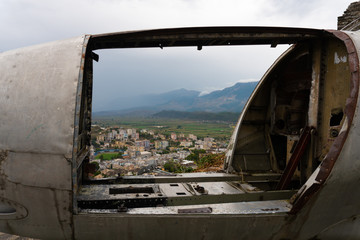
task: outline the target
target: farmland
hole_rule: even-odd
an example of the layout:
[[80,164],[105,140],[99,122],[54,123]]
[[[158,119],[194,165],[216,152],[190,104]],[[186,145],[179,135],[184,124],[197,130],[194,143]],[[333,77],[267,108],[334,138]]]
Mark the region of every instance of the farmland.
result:
[[93,118],[93,124],[98,125],[104,127],[117,127],[142,129],[146,129],[155,131],[162,134],[167,135],[171,133],[181,134],[193,134],[201,138],[208,137],[212,137],[216,139],[223,140],[229,139],[231,135],[234,128],[235,123],[226,122],[222,121],[202,121],[188,120],[172,119],[150,118],[135,118],[113,117],[104,117],[100,118]]

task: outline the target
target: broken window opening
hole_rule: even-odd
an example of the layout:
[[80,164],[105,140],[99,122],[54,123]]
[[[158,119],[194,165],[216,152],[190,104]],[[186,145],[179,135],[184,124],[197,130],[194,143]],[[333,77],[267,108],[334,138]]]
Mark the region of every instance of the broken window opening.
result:
[[[149,107],[144,108],[143,102],[151,104],[146,101],[134,102],[134,97],[121,95],[132,93],[136,98],[141,99],[145,91],[152,85],[167,85],[164,82],[160,83],[156,80],[164,75],[164,67],[170,70],[166,79],[172,79],[178,85],[187,83],[178,79],[183,71],[182,79],[201,77],[205,79],[211,77],[218,82],[227,75],[233,75],[238,76],[241,72],[238,66],[249,60],[242,60],[244,53],[250,53],[254,47],[247,49],[240,47],[206,47],[199,53],[193,48],[140,49],[101,50],[97,52],[99,63],[94,63],[94,100],[92,104],[94,113],[92,119],[95,124],[101,122],[101,116],[97,115],[100,106],[104,104],[104,100],[99,101],[99,95],[104,87],[110,91],[115,91],[119,92],[117,99],[109,101],[114,108],[121,108],[125,113],[129,110],[123,108],[119,103],[145,113],[155,111]],[[106,132],[98,142],[93,134],[91,142],[103,145],[108,144],[106,148],[95,152],[97,158],[101,155],[105,156],[89,174],[99,176],[102,169],[96,168],[106,160],[111,161],[106,156],[120,160],[112,164],[108,164],[107,172],[101,172],[102,178],[121,177],[128,175],[140,175],[155,171],[160,174],[170,174],[163,171],[165,165],[158,159],[148,168],[120,171],[132,163],[131,158],[142,157],[141,153],[152,152],[153,156],[155,148],[157,154],[161,154],[174,147],[172,143],[176,141],[182,145],[190,144],[183,149],[201,147],[196,139],[190,139],[189,135],[198,135],[190,131],[184,134],[178,134],[178,139],[173,140],[166,136],[167,139],[159,139],[160,131],[152,129],[142,129],[135,126],[126,127],[120,123],[112,128],[110,132]],[[200,136],[198,140],[205,142],[212,137],[212,142],[219,146],[214,151],[225,146],[230,138],[230,134],[223,140],[219,140],[216,136]],[[110,66],[115,67],[116,71],[106,79],[97,82],[96,79],[111,71]],[[231,62],[220,66],[218,62],[219,56],[225,61]],[[240,109],[248,98],[236,102]],[[275,50],[267,47],[262,47],[256,51],[265,50],[270,52]],[[93,132],[100,131],[101,125],[93,126]],[[124,86],[127,79],[133,79],[128,88]],[[188,64],[189,56],[195,59],[195,63]],[[182,87],[181,91],[192,86],[193,80],[189,85]],[[210,148],[205,143],[203,148],[209,153]],[[234,108],[234,103],[225,102],[229,107]],[[202,74],[196,73],[194,77],[190,73],[198,70]],[[181,131],[182,127],[180,122],[176,129]],[[178,104],[174,98],[169,104]],[[202,106],[198,110],[204,111],[207,109]],[[144,140],[149,140],[145,145],[141,145]],[[180,168],[189,169],[190,167],[184,165]],[[185,96],[187,101],[192,104],[189,97]],[[142,150],[132,150],[142,146]],[[255,87],[256,82],[248,85]],[[228,132],[232,130],[229,123]],[[153,92],[145,92],[148,96]],[[154,118],[150,115],[144,118]],[[237,121],[237,115],[232,124]],[[179,161],[174,157],[174,163]],[[185,139],[180,143],[179,138]],[[192,94],[189,90],[186,95]],[[142,130],[148,131],[143,134]],[[278,52],[282,51],[280,46]],[[159,126],[164,125],[158,122]],[[263,64],[263,68],[268,67]],[[195,110],[195,106],[190,107]],[[228,70],[232,68],[237,70]],[[250,95],[252,88],[248,93]],[[151,155],[146,161],[152,157]]]
[[[336,134],[331,131],[329,137],[329,126],[340,126],[344,115],[342,111],[334,113],[333,109],[339,106],[343,109],[350,89],[349,73],[346,68],[348,63],[340,63],[336,68],[332,68],[333,63],[329,56],[335,51],[346,54],[346,48],[339,40],[331,38],[324,43],[324,48],[319,47],[318,40],[311,40],[300,42],[293,46],[280,61],[273,66],[256,90],[245,110],[237,132],[237,137],[231,150],[233,154],[226,164],[228,172],[207,174],[199,173],[177,174],[173,176],[118,176],[114,178],[95,180],[82,178],[77,198],[80,211],[87,212],[106,209],[108,213],[125,212],[132,213],[133,209],[144,208],[136,213],[144,213],[149,208],[160,213],[169,207],[179,207],[187,205],[211,207],[215,204],[243,203],[249,201],[254,202],[261,201],[263,205],[275,200],[279,212],[289,212],[281,204],[280,200],[289,199],[300,189],[313,173],[331,147],[332,139]],[[336,77],[339,73],[344,76],[344,86],[335,97],[328,93],[337,88]],[[314,93],[317,99],[318,111],[315,116],[310,110]],[[125,184],[136,185],[136,191],[123,191]],[[318,80],[320,89],[316,91],[313,82]],[[202,191],[195,190],[193,184],[201,186]],[[315,122],[317,127],[308,126],[310,122]],[[293,170],[287,170],[290,164],[294,165]],[[316,75],[320,75],[320,79],[312,79]],[[301,137],[306,129],[306,137]],[[282,180],[286,172],[286,180]],[[160,44],[163,49],[166,44]],[[324,68],[331,69],[324,72]]]

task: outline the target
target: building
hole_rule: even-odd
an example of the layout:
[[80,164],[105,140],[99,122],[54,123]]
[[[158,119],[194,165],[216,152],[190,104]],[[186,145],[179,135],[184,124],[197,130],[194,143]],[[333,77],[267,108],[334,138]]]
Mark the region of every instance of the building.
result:
[[101,134],[102,135],[98,135],[96,138],[96,140],[98,143],[106,141],[105,140],[105,135]]
[[113,138],[113,133],[111,132],[110,131],[107,135],[107,136],[106,140],[109,141],[111,141]]
[[126,131],[128,136],[131,136],[132,132],[132,129],[127,129]]
[[112,135],[114,139],[118,133],[116,130],[112,130]]
[[165,141],[156,141],[154,142],[155,148],[156,149],[165,149],[169,146],[169,142],[164,140]]
[[140,152],[141,159],[142,158],[148,158],[152,156],[151,152],[145,151],[144,151]]
[[117,140],[116,139],[112,145],[112,147],[113,147],[116,148],[114,147],[121,148],[126,146],[126,143],[123,141]]
[[197,139],[197,136],[192,134],[190,134],[189,133],[188,138],[194,141],[198,140]]
[[193,145],[192,141],[182,141],[180,144],[180,146],[187,147],[191,147]]
[[179,159],[185,159],[189,154],[190,156],[190,152],[188,151],[178,151],[179,157]]
[[162,134],[159,134],[158,137],[163,140],[167,139],[166,138],[166,136]]
[[155,149],[160,149],[161,143],[161,141],[155,141],[154,144]]
[[144,147],[142,148],[149,150],[150,148],[150,141],[148,140],[137,140],[136,142],[135,140],[135,146],[138,148]]
[[176,133],[171,133],[171,138],[172,140],[176,140],[177,138],[177,137]]
[[211,149],[214,142],[214,138],[204,138],[204,144],[203,142],[204,148],[205,150],[209,150]]

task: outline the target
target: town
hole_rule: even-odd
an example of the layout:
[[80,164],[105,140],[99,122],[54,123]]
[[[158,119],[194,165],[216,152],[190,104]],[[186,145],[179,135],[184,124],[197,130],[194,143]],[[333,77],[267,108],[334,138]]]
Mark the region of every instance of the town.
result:
[[[193,134],[188,134],[169,132],[164,131],[165,126],[156,126],[159,131],[154,130],[130,128],[125,128],[118,126],[105,127],[96,125],[93,125],[92,141],[91,152],[91,163],[96,164],[96,172],[89,176],[96,179],[129,175],[168,175],[177,172],[192,172],[216,163],[222,165],[224,153],[227,146],[227,142],[210,137],[200,138]],[[217,171],[222,169],[222,166],[214,166],[206,169],[209,171]]]

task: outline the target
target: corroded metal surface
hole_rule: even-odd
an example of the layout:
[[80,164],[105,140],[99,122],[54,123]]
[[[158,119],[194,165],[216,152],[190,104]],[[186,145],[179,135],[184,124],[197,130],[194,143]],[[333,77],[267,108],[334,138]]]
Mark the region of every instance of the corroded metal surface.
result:
[[178,214],[180,209],[205,208],[209,207],[212,209],[211,214],[219,215],[220,214],[268,214],[283,213],[287,213],[291,207],[291,206],[287,201],[283,200],[276,200],[272,201],[247,202],[230,203],[222,204],[216,204],[185,206],[175,206],[163,208],[153,208],[133,209],[129,209],[128,213],[131,214]]
[[349,58],[349,64],[351,76],[350,89],[350,96],[346,99],[345,113],[346,117],[345,122],[341,130],[339,135],[334,141],[332,145],[320,166],[316,178],[311,187],[311,184],[307,184],[307,190],[302,193],[302,197],[298,199],[296,203],[292,212],[296,212],[320,189],[321,185],[325,182],[331,171],[342,150],[343,146],[347,140],[347,137],[350,130],[349,126],[351,126],[354,117],[356,106],[357,108],[356,101],[358,100],[359,82],[359,61],[357,52],[355,50],[355,45],[358,41],[352,41],[348,35],[342,32],[334,31],[334,35],[344,41],[346,46]]
[[268,44],[275,46],[278,44],[292,44],[309,39],[313,39],[327,33],[320,30],[315,29],[270,27],[195,27],[193,28],[159,29],[139,31],[122,32],[116,33],[93,35],[91,41],[94,50],[98,49],[119,48],[160,47],[158,48],[181,46],[201,46],[234,45],[251,45]]
[[33,238],[28,238],[19,236],[13,235],[2,233],[0,231],[0,240],[37,240]]
[[[288,239],[327,238],[333,236],[340,238],[360,236],[358,225],[359,207],[358,175],[360,164],[357,142],[360,136],[358,106],[360,33],[308,29],[236,27],[211,27],[150,30],[87,36],[1,53],[0,58],[0,203],[0,229],[5,232],[42,238],[73,239],[113,239],[120,238],[131,239],[146,238],[150,235],[160,239]],[[92,50],[112,48],[195,46],[200,50],[203,46],[268,44],[272,46],[286,44],[296,44],[277,60],[264,76],[247,103],[230,141],[225,168],[229,174],[189,175],[159,178],[145,178],[141,177],[110,179],[95,182],[82,180],[82,165],[88,158],[87,143],[91,118]],[[323,163],[313,171],[311,163],[306,173],[306,183],[301,182],[304,175],[300,170],[296,178],[303,185],[291,200],[292,190],[276,192],[272,186],[282,171],[275,150],[277,144],[267,144],[275,135],[290,136],[290,140],[273,140],[278,144],[291,147],[300,131],[298,126],[309,112],[311,126],[316,126],[321,139],[317,140],[315,134],[311,135],[311,147],[316,140],[321,149],[309,148],[306,153],[312,161],[314,156]],[[91,209],[87,207],[93,204],[100,206],[108,201],[127,200],[135,201],[137,197],[142,199],[163,197],[160,205],[133,205],[129,208],[120,204],[117,208]],[[287,91],[295,94],[300,87],[305,93],[296,99],[298,105],[276,108],[276,102],[288,98]],[[335,126],[328,127],[332,111],[331,107],[339,107],[345,117]],[[293,114],[287,128],[275,123],[276,117]],[[280,89],[274,84],[278,76],[283,85]],[[79,212],[77,202],[87,202]],[[336,96],[336,84],[342,84]],[[135,191],[147,191],[139,197]],[[315,56],[311,55],[313,48],[317,48]],[[325,100],[335,104],[327,107]],[[285,96],[278,100],[279,91]],[[292,151],[283,151],[290,156]],[[251,111],[251,117],[244,116]],[[265,187],[261,191],[256,186]],[[318,105],[309,107],[308,103]],[[332,135],[330,130],[338,131]],[[125,192],[132,186],[132,191]]]
[[[360,35],[357,33],[347,33],[353,43],[352,47],[347,47],[350,56],[356,56],[356,59],[350,60],[350,68],[352,72],[351,83],[351,93],[346,103],[346,111],[347,119],[339,136],[334,142],[330,150],[332,152],[327,156],[328,160],[315,171],[313,179],[309,179],[309,183],[304,184],[309,187],[298,201],[303,201],[295,205],[297,212],[292,221],[286,224],[276,236],[278,238],[292,236],[299,239],[355,239],[360,236],[357,217],[360,212],[358,201],[360,197],[358,189],[359,185],[358,180],[358,172],[360,168],[360,164],[359,151],[356,145],[360,136],[358,124],[359,108],[359,100],[357,96],[359,84],[358,71],[359,65],[357,57],[360,47]],[[343,35],[341,32],[336,35]],[[357,48],[356,52],[351,51]],[[348,40],[346,44],[351,44]],[[321,168],[324,168],[321,173]]]
[[[3,232],[13,233],[40,238],[72,238],[72,215],[71,206],[72,200],[71,163],[74,129],[75,99],[80,68],[81,49],[84,41],[83,37],[70,39],[6,52],[0,54],[0,113],[0,150],[1,154],[0,197],[0,202],[12,206],[17,212],[13,214],[0,214],[0,227]],[[10,218],[20,219],[15,221]]]
[[2,113],[0,116],[0,149],[4,149],[19,152],[26,152],[60,154],[70,157],[72,152],[76,87],[79,73],[80,63],[80,50],[82,46],[83,38],[77,38],[0,53],[0,60],[1,64],[0,71],[0,108]]
[[121,184],[87,186],[83,186],[77,197],[78,205],[82,210],[91,209],[116,209],[120,207],[133,208],[138,208],[162,206],[173,206],[203,204],[228,203],[258,201],[265,201],[285,199],[289,199],[296,191],[262,191],[247,184],[243,184],[239,182],[205,182],[201,183],[191,182],[186,183],[148,184],[137,184],[133,185]]

